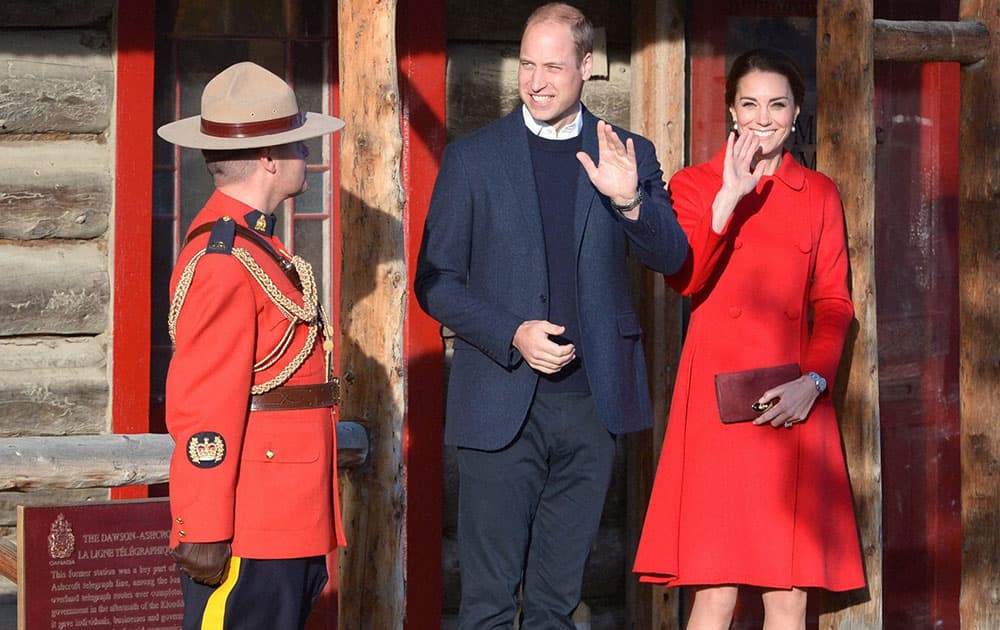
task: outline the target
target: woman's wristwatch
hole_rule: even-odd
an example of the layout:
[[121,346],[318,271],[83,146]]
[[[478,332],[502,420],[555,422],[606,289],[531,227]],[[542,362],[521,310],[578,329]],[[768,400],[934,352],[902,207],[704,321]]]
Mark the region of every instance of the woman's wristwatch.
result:
[[827,388],[827,380],[815,372],[810,371],[807,374],[813,381],[819,394],[822,394]]

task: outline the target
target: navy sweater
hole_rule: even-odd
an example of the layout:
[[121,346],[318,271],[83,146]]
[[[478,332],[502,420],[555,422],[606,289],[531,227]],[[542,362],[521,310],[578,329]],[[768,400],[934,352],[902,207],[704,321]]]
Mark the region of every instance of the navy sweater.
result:
[[582,168],[575,154],[582,149],[582,136],[563,140],[542,139],[528,130],[529,144],[542,222],[548,267],[549,305],[548,321],[566,327],[564,334],[555,340],[559,343],[573,343],[576,347],[576,359],[554,375],[541,374],[538,386],[538,392],[589,392],[584,363],[577,306],[576,265],[574,222],[577,182]]

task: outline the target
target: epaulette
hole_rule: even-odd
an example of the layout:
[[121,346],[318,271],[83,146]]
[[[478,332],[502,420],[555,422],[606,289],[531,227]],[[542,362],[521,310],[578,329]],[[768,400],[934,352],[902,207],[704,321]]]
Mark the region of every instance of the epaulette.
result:
[[204,253],[214,253],[231,254],[234,247],[235,236],[239,236],[255,245],[274,260],[297,289],[302,290],[302,285],[298,273],[291,262],[277,253],[269,241],[254,230],[246,227],[228,217],[223,217],[214,224],[207,222],[192,229],[189,233],[185,243],[189,243],[198,236],[211,230],[208,245]]
[[211,231],[205,253],[208,254],[223,254],[230,255],[234,246],[236,231],[236,223],[230,217],[226,216],[216,221]]

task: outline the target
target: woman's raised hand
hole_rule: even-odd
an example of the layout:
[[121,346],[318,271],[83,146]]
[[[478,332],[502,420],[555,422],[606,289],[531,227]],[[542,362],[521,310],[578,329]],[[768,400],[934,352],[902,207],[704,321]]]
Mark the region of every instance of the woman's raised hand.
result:
[[723,172],[723,188],[740,199],[753,190],[759,182],[764,172],[765,162],[760,160],[755,166],[753,161],[760,148],[760,140],[752,132],[748,131],[735,138],[735,132],[730,132],[727,142]]

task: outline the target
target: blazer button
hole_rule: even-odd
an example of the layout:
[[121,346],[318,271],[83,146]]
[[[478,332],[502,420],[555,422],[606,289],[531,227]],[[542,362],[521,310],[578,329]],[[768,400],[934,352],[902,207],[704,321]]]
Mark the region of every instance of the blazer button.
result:
[[183,524],[183,520],[182,517],[178,517],[177,516],[176,521],[178,524]]
[[740,317],[742,311],[741,307],[737,306],[730,306],[728,309],[728,313],[731,318],[736,318]]
[[180,537],[184,537],[186,536],[186,532],[183,530],[179,530],[178,532],[178,536]]
[[272,450],[268,449],[265,453],[265,457],[268,459],[273,459],[275,452]]
[[543,294],[538,296],[540,297],[539,298],[542,303],[547,303],[547,296]]
[[736,249],[741,249],[743,246],[743,239],[741,238],[735,238],[733,244],[733,248]]

